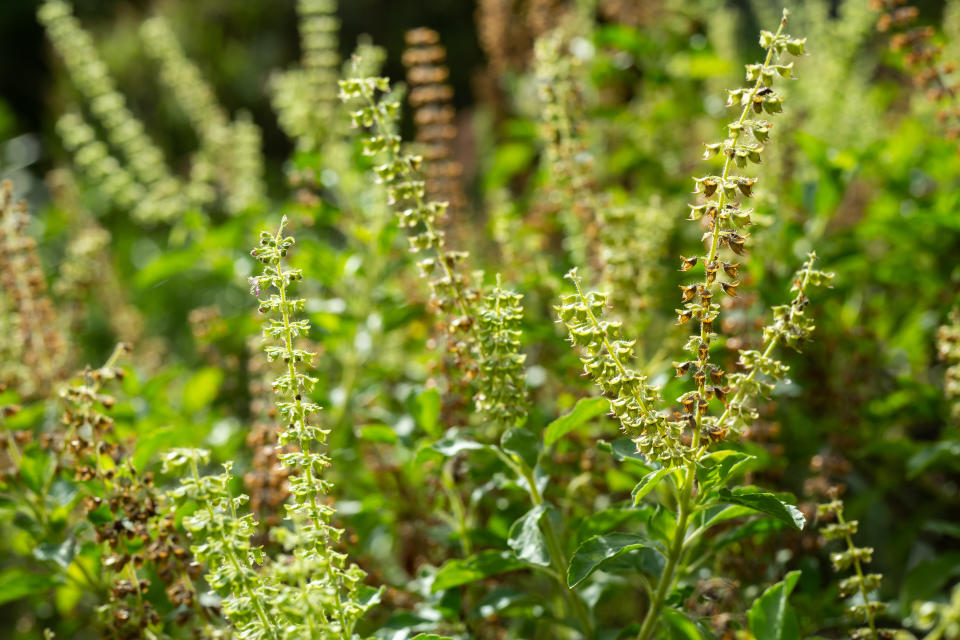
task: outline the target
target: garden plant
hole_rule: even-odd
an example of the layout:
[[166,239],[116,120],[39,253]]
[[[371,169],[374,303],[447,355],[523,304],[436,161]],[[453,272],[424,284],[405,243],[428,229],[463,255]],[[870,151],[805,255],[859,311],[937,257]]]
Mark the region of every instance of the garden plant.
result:
[[[474,3],[299,0],[284,3],[36,1],[35,15],[0,11],[5,32],[29,24],[43,35],[43,112],[32,122],[0,93],[0,624],[0,638],[318,640],[960,640],[960,6],[956,2],[701,0],[478,0]],[[26,71],[7,58],[4,74],[27,85]]]

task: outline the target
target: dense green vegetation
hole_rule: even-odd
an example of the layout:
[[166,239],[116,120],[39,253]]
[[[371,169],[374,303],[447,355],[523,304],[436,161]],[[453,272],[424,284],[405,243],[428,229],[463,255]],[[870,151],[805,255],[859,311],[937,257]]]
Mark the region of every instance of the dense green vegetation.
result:
[[[208,1],[118,9],[42,0],[35,14],[49,45],[48,121],[17,118],[22,96],[0,96],[0,340],[0,638],[616,639],[960,639],[960,196],[959,5],[912,7],[898,0],[728,4],[720,0],[479,0],[471,19],[485,59],[472,63],[461,20],[405,31],[379,14],[368,19],[390,50],[356,33],[364,3],[300,0],[293,6]],[[283,25],[297,23],[300,60],[284,61]],[[34,18],[4,8],[27,28]]]

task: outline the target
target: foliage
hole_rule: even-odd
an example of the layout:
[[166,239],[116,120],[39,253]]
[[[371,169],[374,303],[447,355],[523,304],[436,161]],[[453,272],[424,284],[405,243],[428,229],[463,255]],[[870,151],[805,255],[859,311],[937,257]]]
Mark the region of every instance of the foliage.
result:
[[[156,3],[150,15],[123,14],[107,29],[80,3],[44,0],[37,10],[57,69],[46,146],[56,166],[43,188],[28,188],[40,165],[20,162],[14,139],[5,144],[0,216],[0,612],[4,639],[69,638],[657,639],[954,638],[958,636],[958,334],[956,70],[960,13],[889,2],[788,2],[789,12],[763,2],[479,0],[475,20],[486,67],[468,70],[451,32],[390,23],[389,53],[353,33],[380,20],[365,3],[299,0],[287,19],[299,27],[300,59],[267,76],[260,65],[283,66],[268,50],[280,6],[257,18],[255,3]],[[240,45],[211,26],[256,24],[263,38]],[[743,57],[746,85],[724,92]],[[732,110],[719,141],[711,135],[725,106]]]

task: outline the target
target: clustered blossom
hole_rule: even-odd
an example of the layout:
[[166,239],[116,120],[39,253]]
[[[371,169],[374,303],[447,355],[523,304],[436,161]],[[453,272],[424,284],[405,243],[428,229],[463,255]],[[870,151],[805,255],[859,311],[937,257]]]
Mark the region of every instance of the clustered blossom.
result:
[[193,538],[192,553],[207,566],[206,581],[223,597],[222,610],[241,638],[280,640],[278,615],[269,604],[277,589],[257,569],[264,560],[263,549],[250,543],[257,526],[252,514],[240,514],[247,501],[246,495],[233,496],[230,486],[233,478],[231,462],[225,463],[223,472],[215,475],[200,475],[200,467],[209,461],[209,450],[172,449],[164,458],[163,472],[180,474],[180,486],[168,493],[176,503],[195,502],[200,508],[184,518],[183,525]]
[[[598,237],[599,245],[598,257],[602,267],[602,275],[605,288],[610,292],[610,301],[616,311],[625,321],[627,327],[638,331],[645,327],[650,316],[647,312],[652,298],[652,290],[658,282],[660,259],[665,252],[673,222],[673,214],[663,206],[659,199],[654,199],[647,204],[607,205],[600,208],[597,213],[600,228]],[[643,228],[642,234],[636,231]]]
[[[102,555],[101,576],[108,589],[108,601],[96,609],[110,637],[129,640],[161,632],[166,621],[145,596],[155,576],[175,613],[168,621],[178,626],[205,627],[217,614],[213,607],[201,604],[194,581],[202,575],[202,567],[187,550],[163,495],[154,487],[154,473],[138,471],[131,461],[129,449],[118,438],[110,412],[117,402],[108,387],[121,381],[125,374],[116,361],[129,347],[121,343],[101,368],[87,367],[59,392],[64,405],[60,420],[41,431],[9,431],[0,444],[12,466],[0,472],[5,480],[21,476],[26,467],[25,457],[33,454],[24,448],[34,443],[52,462],[60,479],[73,481],[80,508],[71,511],[67,527],[75,533],[77,545],[97,547]],[[23,486],[24,491],[32,491],[40,509],[54,509],[50,495]],[[1,418],[15,414],[19,407],[3,406]],[[96,586],[86,574],[84,585]]]
[[872,561],[873,549],[868,547],[858,547],[854,545],[852,538],[858,531],[858,521],[844,519],[844,505],[838,489],[834,488],[829,491],[830,502],[818,505],[818,518],[830,523],[821,527],[821,533],[827,541],[840,540],[846,545],[843,551],[831,553],[830,559],[835,571],[841,572],[853,569],[854,575],[844,579],[839,584],[841,597],[848,597],[856,594],[860,596],[860,601],[847,607],[847,614],[860,624],[868,625],[852,632],[851,637],[855,640],[879,640],[879,638],[893,638],[894,630],[878,629],[876,625],[876,617],[886,611],[886,604],[869,598],[869,594],[877,590],[882,580],[882,574],[865,574],[862,567]]
[[735,297],[740,280],[738,256],[744,255],[751,210],[743,208],[743,201],[751,196],[757,181],[755,177],[733,173],[734,168],[746,168],[749,163],[759,163],[772,126],[768,120],[759,118],[763,114],[773,115],[782,111],[783,97],[772,88],[777,77],[791,78],[793,64],[782,62],[786,55],[803,55],[805,40],[793,38],[783,33],[788,15],[785,11],[777,32],[761,31],[760,44],[768,52],[762,63],[746,65],[746,79],[750,86],[729,91],[727,106],[740,108],[739,118],[727,125],[727,139],[706,145],[705,158],[723,157],[723,164],[719,174],[695,178],[695,192],[701,195],[701,202],[690,206],[690,219],[705,225],[704,241],[707,247],[707,254],[681,258],[681,271],[690,271],[701,263],[705,272],[702,279],[681,287],[683,308],[677,310],[678,325],[694,320],[700,325],[684,346],[692,358],[677,365],[678,377],[690,373],[697,387],[677,398],[683,409],[683,417],[674,419],[674,423],[686,421],[693,432],[693,447],[697,446],[702,435],[721,440],[726,431],[715,416],[708,415],[709,403],[715,398],[724,404],[731,389],[725,382],[725,372],[710,362],[711,345],[718,337],[714,330],[714,324],[720,312],[720,305],[713,300],[716,292]]
[[795,275],[791,288],[797,294],[789,305],[773,306],[773,322],[763,328],[763,336],[760,350],[740,350],[738,364],[743,370],[727,376],[728,388],[725,392],[728,399],[724,413],[716,420],[716,430],[709,433],[711,438],[724,438],[729,431],[740,433],[751,426],[758,417],[757,409],[746,402],[751,398],[770,395],[776,381],[782,380],[788,371],[788,366],[772,356],[774,349],[781,344],[799,350],[801,346],[811,335],[815,327],[811,318],[804,313],[809,302],[807,291],[809,287],[829,286],[835,274],[814,269],[816,255],[811,253],[802,267]]
[[155,489],[153,472],[140,473],[130,462],[129,453],[117,441],[113,431],[114,421],[107,412],[117,401],[104,387],[123,379],[124,371],[116,366],[117,359],[128,348],[120,344],[106,364],[97,369],[85,368],[78,381],[64,388],[61,394],[65,404],[60,429],[42,435],[41,441],[57,455],[59,468],[72,472],[76,481],[87,488],[82,501],[84,517],[92,524],[94,539],[104,550],[103,569],[110,583],[109,602],[98,609],[102,621],[114,637],[125,639],[141,638],[146,628],[158,628],[163,621],[150,602],[142,597],[152,583],[145,573],[155,574],[164,585],[170,604],[180,608],[174,621],[178,626],[190,623],[205,624],[212,613],[200,605],[193,582],[203,571],[182,543],[172,514],[164,512],[163,496]]
[[220,105],[212,88],[206,81],[198,67],[186,56],[174,32],[165,19],[158,16],[146,20],[141,27],[141,35],[147,52],[160,66],[160,80],[174,97],[196,132],[199,140],[199,148],[193,156],[187,192],[190,201],[198,205],[211,205],[219,196],[230,214],[235,214],[262,204],[265,198],[263,171],[261,132],[248,113],[242,111],[232,123],[226,110]]
[[452,102],[454,89],[448,84],[449,70],[445,63],[446,51],[439,43],[439,34],[434,30],[422,27],[405,32],[406,47],[403,56],[403,63],[407,69],[407,77],[410,87],[408,99],[414,111],[413,117],[416,128],[415,141],[421,145],[424,158],[423,168],[427,200],[448,202],[449,212],[454,215],[466,205],[462,182],[463,166],[453,158],[453,143],[457,136],[456,112]]
[[262,231],[258,247],[250,253],[265,266],[263,273],[250,279],[252,292],[258,293],[259,311],[273,316],[265,322],[263,331],[267,360],[283,362],[286,370],[272,382],[279,416],[286,427],[278,433],[278,447],[289,447],[276,456],[291,472],[288,480],[291,499],[287,506],[287,516],[294,526],[290,529],[277,529],[276,535],[293,557],[293,562],[280,564],[277,568],[286,585],[303,585],[301,594],[293,593],[288,597],[292,602],[300,598],[301,613],[286,615],[294,627],[308,628],[318,620],[339,637],[351,639],[354,626],[367,608],[359,602],[358,589],[365,574],[358,566],[347,563],[347,556],[333,549],[343,532],[329,524],[335,510],[324,500],[332,485],[321,476],[330,461],[328,457],[317,449],[325,444],[328,431],[310,420],[321,408],[306,397],[316,382],[315,378],[301,372],[300,367],[309,365],[316,354],[296,347],[296,340],[309,334],[309,320],[295,318],[304,310],[305,300],[289,296],[289,286],[303,278],[302,270],[285,267],[283,260],[294,243],[293,237],[284,236],[285,216],[276,234]]
[[945,374],[944,389],[946,398],[950,404],[951,416],[956,423],[960,425],[960,307],[950,313],[948,323],[939,328],[937,334],[937,348],[940,359],[947,363],[948,367]]
[[[718,337],[713,328],[721,306],[713,300],[716,292],[735,297],[740,280],[738,257],[745,252],[750,211],[742,207],[742,200],[751,196],[757,178],[732,173],[733,168],[759,162],[772,125],[757,115],[781,112],[783,97],[772,89],[776,77],[791,78],[793,64],[781,61],[787,55],[802,56],[805,41],[783,34],[787,16],[786,10],[776,33],[761,31],[760,45],[768,51],[763,63],[746,65],[746,77],[751,86],[729,92],[728,106],[741,108],[739,118],[728,125],[728,136],[724,141],[706,145],[705,157],[724,157],[721,174],[695,178],[696,191],[704,201],[690,206],[690,219],[704,224],[707,254],[681,258],[680,271],[690,271],[702,263],[704,270],[703,280],[681,286],[682,308],[676,311],[679,325],[695,319],[700,326],[683,347],[690,359],[674,363],[678,376],[691,375],[696,388],[679,395],[681,410],[670,415],[658,411],[659,390],[646,384],[646,378],[623,363],[633,358],[633,342],[621,338],[621,323],[602,319],[608,296],[594,292],[585,295],[575,270],[567,276],[573,281],[578,293],[564,297],[557,311],[570,333],[571,341],[582,348],[585,370],[605,392],[626,433],[634,439],[640,452],[663,464],[676,465],[696,460],[702,451],[701,436],[713,441],[722,440],[733,425],[757,415],[742,402],[763,389],[765,383],[756,379],[756,371],[775,377],[786,369],[769,358],[773,347],[781,341],[794,346],[813,329],[811,322],[802,316],[806,285],[828,281],[829,275],[812,270],[812,257],[805,265],[797,299],[791,306],[774,308],[775,322],[763,334],[767,347],[763,354],[743,353],[740,361],[748,371],[727,381],[725,372],[710,361],[711,345]],[[722,416],[709,416],[710,400],[730,405]]]
[[944,127],[947,138],[955,140],[960,136],[960,102],[957,98],[960,93],[960,79],[957,75],[957,61],[942,61],[943,45],[935,40],[936,29],[932,26],[913,26],[919,15],[917,7],[906,5],[906,0],[871,0],[871,8],[881,12],[877,24],[878,31],[893,32],[890,41],[890,49],[901,54],[906,69],[910,74],[915,87],[925,92],[927,98],[937,106],[937,118]]
[[479,352],[478,357],[481,374],[480,387],[474,398],[477,409],[487,415],[491,420],[512,426],[527,415],[527,399],[524,366],[526,356],[520,352],[520,325],[523,318],[522,295],[502,288],[501,278],[498,273],[496,287],[484,297],[478,313]]
[[301,64],[297,67],[274,75],[271,79],[272,102],[278,115],[280,125],[287,134],[296,141],[298,148],[303,151],[316,151],[320,149],[330,131],[337,105],[337,82],[339,75],[338,33],[340,22],[336,16],[337,0],[298,0],[296,6],[302,51]]
[[[76,163],[116,201],[117,206],[124,208],[134,206],[133,215],[144,222],[169,220],[184,209],[183,186],[170,172],[162,152],[146,133],[143,124],[131,112],[122,94],[118,91],[106,65],[99,56],[92,40],[72,12],[72,6],[63,0],[45,0],[38,11],[38,17],[45,28],[51,41],[63,60],[72,81],[89,106],[91,112],[106,133],[107,143],[101,142],[79,112],[71,112],[58,125],[58,131],[64,138],[65,145],[74,155]],[[108,144],[120,153],[126,166],[111,154]]]
[[475,352],[477,338],[473,309],[479,295],[460,271],[468,253],[447,249],[445,233],[437,224],[447,211],[447,203],[427,200],[425,182],[418,175],[422,165],[422,157],[402,152],[402,139],[395,131],[399,115],[399,103],[384,95],[391,90],[388,78],[377,77],[340,80],[341,100],[359,104],[351,113],[353,126],[369,130],[370,135],[362,138],[364,153],[371,157],[382,156],[383,162],[373,167],[379,179],[386,186],[389,203],[396,208],[400,226],[407,229],[411,252],[429,254],[417,263],[422,273],[430,283],[433,305],[447,314],[446,332],[451,341],[449,347],[458,361],[468,368],[470,359]]
[[556,309],[560,320],[568,329],[571,342],[582,350],[580,357],[585,371],[610,399],[611,409],[621,423],[625,433],[635,441],[639,450],[652,459],[676,466],[692,458],[693,452],[683,441],[683,425],[669,420],[655,409],[660,397],[659,389],[646,384],[647,377],[625,364],[633,360],[635,340],[626,340],[621,336],[622,322],[604,319],[607,295],[593,291],[585,294],[575,268],[567,276],[575,285],[577,293],[564,296]]
[[0,342],[0,355],[3,361],[0,365],[0,382],[14,387],[26,396],[41,395],[49,391],[53,384],[63,378],[67,358],[66,341],[48,290],[36,248],[36,240],[28,234],[30,216],[26,201],[14,201],[12,183],[6,179],[0,186],[0,295],[0,303],[4,322],[11,322],[4,332],[7,337]]
[[537,38],[534,48],[534,74],[538,94],[541,137],[544,142],[543,164],[546,168],[546,197],[543,203],[550,214],[555,213],[564,233],[563,243],[575,264],[586,265],[598,232],[597,215],[604,208],[599,201],[593,176],[594,161],[583,135],[583,116],[584,104],[583,87],[584,63],[570,50],[570,43],[583,32],[584,24],[574,12],[565,17],[557,26]]
[[305,300],[290,297],[290,286],[303,278],[301,270],[286,267],[285,259],[295,240],[283,234],[287,221],[284,216],[277,233],[262,232],[258,246],[250,253],[265,266],[262,274],[250,278],[251,292],[259,299],[259,312],[272,315],[264,324],[264,351],[269,361],[284,363],[283,373],[272,381],[277,414],[284,426],[277,434],[277,459],[289,470],[286,515],[290,526],[278,526],[270,532],[287,553],[268,559],[261,546],[254,544],[258,523],[247,509],[248,496],[231,494],[232,465],[228,462],[220,475],[200,475],[200,467],[210,458],[207,451],[177,448],[166,457],[166,468],[187,472],[172,496],[179,501],[193,500],[201,507],[183,521],[198,541],[191,551],[210,568],[210,584],[224,597],[222,610],[241,638],[298,638],[350,640],[358,619],[377,601],[361,583],[366,574],[336,549],[343,532],[329,524],[334,511],[326,496],[332,485],[320,476],[331,461],[321,450],[329,432],[311,420],[321,408],[306,397],[316,380],[301,370],[311,362],[315,354],[297,346],[297,339],[307,335],[310,322],[296,317],[304,310]]
[[[265,197],[264,189],[261,132],[248,114],[242,113],[232,122],[196,65],[187,58],[168,23],[159,16],[143,22],[141,34],[147,52],[159,65],[159,79],[174,97],[197,133],[200,148],[192,155],[189,180],[185,181],[174,175],[158,145],[148,135],[143,123],[132,113],[103,60],[99,57],[91,37],[73,14],[72,4],[63,0],[45,0],[38,11],[38,17],[65,64],[67,72],[93,117],[90,121],[78,107],[68,110],[57,123],[58,134],[84,176],[96,184],[118,208],[129,211],[140,222],[170,221],[191,206],[202,209],[220,200],[229,213],[234,214],[261,205]],[[99,128],[106,134],[103,140],[98,132]]]

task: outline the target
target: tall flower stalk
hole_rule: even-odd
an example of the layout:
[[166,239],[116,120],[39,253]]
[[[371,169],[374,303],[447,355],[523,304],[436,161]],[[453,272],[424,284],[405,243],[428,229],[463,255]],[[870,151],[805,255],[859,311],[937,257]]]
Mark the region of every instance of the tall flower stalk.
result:
[[335,510],[324,500],[332,485],[321,476],[331,459],[321,451],[329,432],[311,419],[321,408],[306,397],[317,380],[300,369],[312,363],[315,353],[297,347],[296,341],[309,333],[309,320],[296,318],[304,310],[305,300],[290,296],[290,286],[303,278],[302,270],[286,267],[283,260],[294,243],[293,237],[283,235],[287,220],[284,216],[276,233],[261,232],[259,246],[250,253],[265,266],[263,274],[250,278],[251,292],[258,297],[260,312],[273,315],[264,325],[265,350],[268,360],[284,362],[285,370],[273,383],[278,411],[286,426],[278,435],[279,446],[294,445],[294,450],[280,453],[277,458],[292,472],[289,478],[291,500],[287,507],[287,516],[293,525],[292,529],[278,529],[279,537],[294,558],[282,568],[286,584],[297,586],[289,592],[290,605],[302,607],[298,615],[292,615],[296,625],[308,631],[310,638],[351,638],[355,625],[368,607],[359,601],[358,589],[365,574],[360,568],[347,562],[347,556],[333,549],[343,532],[329,524]]
[[446,212],[449,203],[429,200],[426,196],[426,184],[419,174],[422,164],[421,156],[403,152],[401,138],[395,131],[399,114],[399,103],[384,95],[390,91],[389,79],[380,77],[346,79],[340,82],[342,100],[356,104],[352,114],[354,127],[369,129],[371,135],[362,139],[364,153],[371,157],[381,157],[384,161],[374,167],[380,181],[386,186],[389,203],[396,208],[400,226],[407,229],[411,252],[426,255],[417,263],[423,275],[429,281],[433,305],[447,314],[445,327],[454,356],[468,369],[467,378],[472,378],[469,362],[476,353],[478,338],[474,309],[478,295],[461,272],[461,266],[469,255],[465,252],[448,249],[445,233],[438,224]]
[[893,630],[878,629],[875,619],[887,609],[884,603],[870,599],[869,594],[879,589],[883,576],[878,573],[865,573],[864,566],[872,561],[873,548],[859,547],[854,544],[853,537],[858,532],[858,521],[844,519],[844,505],[837,488],[831,488],[829,497],[831,501],[817,506],[818,517],[831,523],[821,526],[821,532],[827,541],[839,540],[845,547],[842,551],[831,553],[830,560],[836,572],[852,569],[855,574],[842,580],[839,585],[841,596],[845,597],[855,595],[862,601],[847,607],[847,614],[858,623],[866,625],[853,631],[851,636],[856,640],[876,640],[893,636]]
[[[829,282],[829,275],[813,270],[812,255],[793,284],[800,294],[792,305],[774,308],[775,322],[764,331],[765,352],[740,354],[745,373],[727,377],[725,372],[711,361],[711,348],[721,337],[713,330],[722,306],[713,300],[716,295],[735,296],[741,279],[738,257],[744,254],[751,211],[743,207],[744,200],[752,195],[756,178],[735,171],[760,161],[772,124],[759,116],[780,113],[783,99],[772,87],[777,77],[791,77],[793,64],[782,62],[785,55],[803,55],[804,41],[784,34],[788,14],[786,10],[776,32],[761,31],[760,44],[767,52],[762,63],[746,65],[747,87],[729,91],[727,106],[740,109],[738,117],[727,125],[727,136],[723,141],[706,145],[705,159],[719,156],[724,160],[718,173],[694,179],[701,201],[690,206],[690,219],[704,225],[705,254],[681,258],[680,271],[687,272],[701,266],[704,274],[698,280],[681,286],[682,307],[676,311],[678,325],[696,321],[696,328],[684,346],[685,358],[675,364],[678,376],[692,375],[693,388],[677,397],[680,409],[670,414],[659,410],[660,393],[632,365],[634,342],[622,336],[622,323],[604,318],[608,296],[595,292],[585,292],[575,269],[569,275],[577,292],[564,297],[557,309],[573,343],[581,348],[583,367],[610,399],[611,409],[640,452],[652,462],[679,469],[676,526],[667,547],[664,570],[650,596],[650,603],[637,638],[647,640],[655,635],[667,597],[684,571],[686,551],[708,527],[705,523],[690,533],[689,526],[705,499],[717,495],[698,487],[697,473],[711,443],[719,442],[753,413],[743,402],[767,388],[757,377],[758,371],[776,378],[784,366],[771,359],[772,350],[782,342],[795,347],[813,326],[803,315],[808,284]],[[794,515],[793,526],[802,526],[800,512],[786,510]],[[711,413],[711,405],[727,405],[721,414]]]

